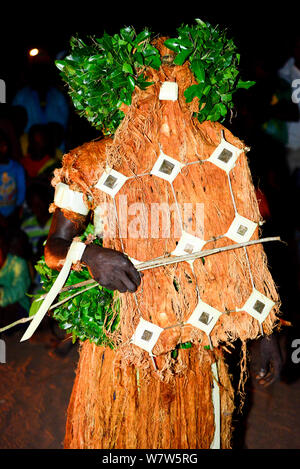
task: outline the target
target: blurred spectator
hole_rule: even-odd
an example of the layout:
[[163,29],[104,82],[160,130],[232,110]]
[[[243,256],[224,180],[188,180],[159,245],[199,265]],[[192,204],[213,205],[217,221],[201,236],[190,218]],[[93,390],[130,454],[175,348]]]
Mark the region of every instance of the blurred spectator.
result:
[[35,125],[30,128],[28,139],[28,154],[22,158],[21,162],[27,174],[30,179],[42,176],[46,178],[57,164],[55,160],[55,149],[50,137],[48,129],[46,125]]
[[17,161],[21,159],[22,155],[22,151],[20,141],[17,134],[14,123],[14,118],[12,109],[13,107],[7,104],[0,104],[0,129],[6,134],[9,139],[11,148],[11,158]]
[[34,264],[39,260],[43,253],[43,244],[47,237],[51,222],[52,216],[49,212],[49,206],[53,198],[53,192],[48,184],[38,181],[34,181],[28,186],[26,201],[27,201],[28,213],[24,215],[24,218],[21,225],[21,229],[27,234],[33,253],[33,258],[32,260]]
[[[297,104],[298,104],[298,110],[299,110],[297,118],[292,121],[287,123],[288,135],[288,140],[286,145],[287,149],[287,161],[291,175],[298,167],[300,170],[300,98]],[[293,83],[295,83],[295,80],[300,80],[300,36],[298,36],[295,41],[293,54],[279,71],[279,76],[285,80],[289,84],[290,88],[290,93],[292,96],[293,87]],[[299,81],[298,86],[299,88]]]
[[[256,84],[245,93],[237,95],[238,99],[237,106],[238,113],[235,124],[234,132],[247,142],[251,150],[248,154],[251,172],[256,189],[259,196],[259,201],[264,201],[264,205],[260,204],[268,223],[265,227],[282,235],[285,240],[290,239],[292,235],[293,223],[291,200],[292,196],[291,191],[289,173],[286,161],[286,146],[288,139],[288,122],[298,120],[298,108],[291,98],[291,89],[288,83],[277,75],[278,65],[268,51],[261,50],[256,53],[253,61],[251,74]],[[265,211],[267,203],[269,209]]]
[[16,137],[20,145],[21,149],[22,156],[26,155],[28,151],[28,135],[25,131],[28,119],[26,109],[22,106],[11,106],[11,119],[15,129]]
[[[69,116],[69,105],[67,100],[63,93],[56,87],[52,78],[53,74],[53,62],[46,51],[40,50],[37,56],[30,58],[28,81],[28,85],[19,90],[16,94],[12,102],[13,106],[22,106],[26,109],[28,118],[27,124],[25,128],[27,134],[32,126],[38,124],[46,124],[53,122],[60,124],[65,131],[67,128]],[[64,149],[64,143],[63,141],[60,148]]]
[[30,301],[26,294],[30,286],[31,280],[26,260],[13,254],[9,250],[8,239],[4,232],[0,232],[0,321],[1,327],[5,326],[15,321],[20,318],[28,315],[30,305]]
[[64,130],[61,124],[55,122],[51,122],[47,124],[47,125],[49,137],[53,148],[54,148],[55,154],[55,159],[59,162],[61,161],[63,156],[63,152],[61,149],[63,141],[64,135]]
[[11,158],[11,144],[9,138],[4,132],[0,130],[0,226],[6,227],[14,223],[18,223],[20,211],[20,208],[24,202],[26,189],[25,182],[25,174],[22,166]]
[[[297,102],[294,100],[294,105],[297,106],[298,112],[297,118],[287,122],[288,136],[286,144],[286,160],[289,168],[291,188],[292,189],[291,200],[293,208],[293,214],[292,215],[294,231],[294,239],[298,273],[298,288],[300,291],[300,218],[298,210],[295,210],[294,208],[300,199],[300,96]],[[300,88],[300,35],[297,35],[294,41],[293,54],[279,71],[278,73],[286,82],[290,88],[291,100],[292,102],[292,94],[296,87]]]

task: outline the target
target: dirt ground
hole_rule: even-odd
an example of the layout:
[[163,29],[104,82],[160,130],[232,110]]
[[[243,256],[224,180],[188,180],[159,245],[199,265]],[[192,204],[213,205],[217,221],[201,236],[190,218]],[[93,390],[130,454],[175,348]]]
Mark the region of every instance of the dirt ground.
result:
[[24,331],[19,331],[7,337],[2,337],[6,344],[6,363],[0,365],[0,449],[58,449],[63,447],[64,431],[67,407],[75,374],[75,369],[78,358],[78,345],[72,346],[66,356],[55,355],[50,347],[50,340],[52,336],[47,330],[36,334],[33,342],[19,342]]
[[[76,366],[78,359],[78,344],[71,346],[70,341],[59,343],[60,355],[55,354],[50,347],[53,338],[48,329],[37,331],[32,341],[19,342],[25,328],[3,337],[6,344],[6,364],[0,364],[0,449],[63,449],[63,442],[67,407],[74,379]],[[253,449],[300,449],[300,378],[289,384],[279,381],[266,388],[261,387],[251,378],[248,383],[248,396],[244,414],[240,419],[245,432],[241,431],[239,444],[242,448]],[[257,364],[257,346],[254,342],[251,348],[251,370],[252,374]]]

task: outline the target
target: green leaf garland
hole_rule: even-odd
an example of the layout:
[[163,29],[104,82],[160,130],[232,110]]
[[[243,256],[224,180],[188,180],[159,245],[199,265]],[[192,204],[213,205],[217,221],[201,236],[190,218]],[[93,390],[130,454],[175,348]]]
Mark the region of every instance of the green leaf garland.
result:
[[[118,326],[119,322],[119,304],[118,300],[114,300],[114,293],[99,285],[82,293],[58,306],[53,312],[53,318],[57,320],[59,327],[72,335],[74,342],[77,338],[81,341],[88,340],[98,345],[108,346],[114,349],[114,343],[110,337],[110,333],[114,332]],[[59,272],[48,268],[43,255],[35,267],[40,276],[43,289],[34,296],[36,300],[32,302],[29,315],[35,314],[42,302],[37,301],[40,296],[50,290],[57,277]],[[70,286],[82,282],[91,278],[87,268],[84,268],[79,272],[72,270],[64,286]],[[63,300],[79,291],[84,290],[85,287],[75,287],[67,291],[60,293],[57,298],[57,302]],[[93,226],[89,225],[83,236],[80,238],[85,239],[88,234],[93,232]],[[99,240],[95,239],[94,244],[101,244]]]
[[236,52],[236,47],[232,39],[227,39],[225,31],[221,31],[197,18],[194,26],[184,25],[177,29],[178,37],[167,39],[164,44],[177,54],[173,63],[177,65],[182,65],[188,60],[191,69],[198,83],[187,88],[184,93],[187,102],[190,103],[196,96],[199,100],[199,110],[195,115],[201,123],[206,120],[214,121],[224,120],[229,110],[233,108],[232,94],[240,88],[248,89],[256,83],[252,81],[242,81],[238,76],[239,74],[238,67],[240,60],[240,55]]
[[[161,65],[160,52],[151,44],[152,34],[147,28],[137,34],[133,27],[125,27],[111,37],[105,32],[101,38],[90,37],[87,43],[77,37],[71,37],[71,54],[64,59],[55,62],[69,88],[69,92],[76,110],[105,135],[113,135],[125,116],[120,108],[122,104],[130,105],[133,92],[136,86],[143,90],[152,84],[147,78],[147,68],[151,67],[158,70]],[[184,93],[187,102],[190,103],[196,96],[199,100],[199,110],[194,114],[200,122],[207,120],[213,121],[224,120],[229,110],[233,108],[233,93],[242,88],[248,89],[256,82],[240,80],[238,69],[240,58],[233,40],[227,38],[226,31],[222,31],[197,18],[195,26],[183,25],[177,29],[178,37],[166,39],[165,45],[171,50],[177,53],[173,64],[181,66],[187,61],[198,83],[187,88]]]
[[132,94],[136,86],[144,90],[153,83],[147,81],[146,70],[147,66],[158,70],[161,64],[160,56],[158,50],[150,44],[151,36],[150,30],[146,29],[137,35],[132,27],[121,28],[120,33],[111,36],[106,33],[100,38],[89,37],[88,43],[76,37],[71,37],[71,53],[63,60],[56,60],[56,66],[60,69],[62,79],[69,85],[69,93],[76,109],[80,115],[86,117],[91,124],[102,131],[104,135],[113,135],[124,117],[124,113],[119,109],[122,104],[130,105]]

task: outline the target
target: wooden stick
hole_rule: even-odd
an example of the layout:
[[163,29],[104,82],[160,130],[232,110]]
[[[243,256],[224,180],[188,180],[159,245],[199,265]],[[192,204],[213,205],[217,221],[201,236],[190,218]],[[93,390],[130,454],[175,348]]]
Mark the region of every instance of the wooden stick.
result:
[[267,238],[263,238],[258,240],[254,240],[242,243],[226,246],[209,250],[202,251],[198,251],[191,254],[185,255],[168,257],[160,261],[154,260],[147,261],[136,265],[136,269],[139,271],[147,270],[148,269],[171,264],[184,261],[189,261],[226,251],[244,247],[271,241],[281,241],[280,237],[271,237]]
[[[148,269],[171,264],[184,261],[193,260],[215,254],[221,252],[235,249],[271,241],[281,241],[280,237],[269,237],[242,243],[226,246],[220,248],[216,248],[211,250],[199,251],[188,255],[176,256],[161,257],[144,262],[136,265],[136,269],[139,271],[148,270]],[[98,285],[98,283],[94,279],[90,279],[85,281],[62,288],[59,293],[75,288],[77,288],[91,284]],[[46,294],[39,297],[40,298],[44,298]]]
[[90,286],[68,297],[53,305],[48,309],[51,310],[71,299],[76,296],[83,293],[84,292],[91,289],[92,288],[94,288],[99,285],[98,283],[94,281],[94,283]]
[[[253,245],[273,241],[281,241],[280,237],[269,237],[233,245],[231,245],[204,251],[198,251],[190,255],[162,257],[138,264],[136,267],[138,271],[148,270],[148,269],[184,261],[193,260],[211,255],[217,253]],[[86,291],[100,285],[93,279],[88,279],[88,280],[62,288],[59,293],[67,291],[71,289],[78,288],[89,285],[86,289],[81,290],[53,305],[48,309],[51,310],[57,307],[76,296]],[[1,329],[0,328],[0,333],[13,327],[19,324],[25,323],[33,319],[34,315],[26,318],[23,318]],[[46,293],[34,301],[39,301],[47,295]]]
[[[188,260],[193,260],[211,255],[217,253],[253,245],[265,242],[274,241],[281,241],[280,237],[270,237],[268,238],[263,238],[259,240],[254,240],[238,244],[226,246],[220,248],[216,248],[211,250],[202,251],[198,251],[192,254],[180,256],[175,256],[163,258],[159,258],[142,263],[136,265],[136,269],[139,271],[147,270],[153,268],[165,265],[167,265]],[[85,289],[78,292],[51,306],[50,310],[62,304],[85,291],[86,291],[99,285],[97,282],[92,279],[82,282],[78,284],[74,284],[73,287],[82,286],[89,284],[92,284]]]
[[28,317],[24,317],[18,320],[11,324],[0,329],[0,333],[5,331],[19,324],[22,324],[32,320],[34,316],[33,314],[32,316]]
[[[83,287],[90,284],[94,284],[95,282],[96,281],[92,278],[85,281],[80,282],[75,284],[66,286],[62,288],[59,292],[59,294],[73,289]],[[47,296],[47,293],[40,295],[39,298],[35,300],[37,301],[43,299]]]

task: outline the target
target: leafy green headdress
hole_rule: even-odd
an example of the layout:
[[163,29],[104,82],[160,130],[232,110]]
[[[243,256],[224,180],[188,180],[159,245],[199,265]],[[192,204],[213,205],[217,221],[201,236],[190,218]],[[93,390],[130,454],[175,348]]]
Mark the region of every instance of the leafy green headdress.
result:
[[[147,28],[138,34],[131,26],[120,30],[119,34],[111,36],[106,33],[100,38],[90,37],[88,43],[76,37],[71,38],[71,54],[64,59],[56,62],[62,77],[69,87],[69,93],[79,114],[86,117],[90,123],[106,135],[113,135],[124,117],[124,113],[120,109],[122,103],[130,106],[132,94],[136,86],[144,90],[153,83],[147,80],[147,70],[151,68],[158,70],[161,65],[160,53],[151,43],[153,35]],[[176,53],[174,65],[182,65],[187,61],[198,83],[187,88],[184,93],[187,102],[191,102],[195,96],[199,99],[199,109],[195,115],[201,123],[205,120],[215,121],[223,120],[233,105],[233,93],[240,88],[249,88],[255,82],[240,80],[238,69],[240,58],[232,39],[227,39],[226,33],[197,18],[193,26],[183,25],[177,29],[178,37],[165,40],[165,46]]]

